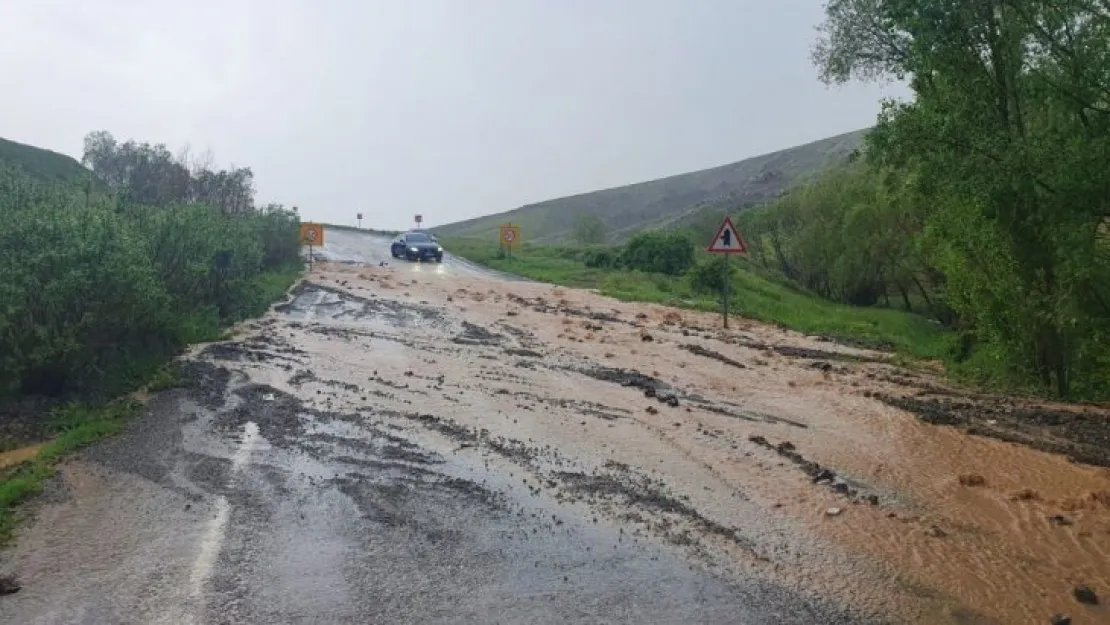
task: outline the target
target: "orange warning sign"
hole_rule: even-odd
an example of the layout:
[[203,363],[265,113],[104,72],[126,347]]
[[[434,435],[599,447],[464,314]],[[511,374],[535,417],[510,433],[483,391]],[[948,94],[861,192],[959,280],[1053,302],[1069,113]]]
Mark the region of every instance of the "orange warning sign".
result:
[[503,244],[511,246],[520,242],[520,227],[509,224],[500,226],[500,239]]
[[300,244],[304,245],[319,246],[324,244],[324,229],[322,224],[310,223],[300,223]]

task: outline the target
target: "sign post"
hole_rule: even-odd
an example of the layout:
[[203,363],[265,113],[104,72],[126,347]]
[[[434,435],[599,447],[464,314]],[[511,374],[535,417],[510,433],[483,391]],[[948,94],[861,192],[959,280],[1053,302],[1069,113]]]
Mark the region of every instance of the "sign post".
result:
[[363,218],[363,213],[359,212],[357,215],[358,228],[361,229],[361,222]]
[[500,236],[499,241],[502,246],[506,248],[507,257],[511,258],[512,244],[520,239],[520,227],[512,225],[511,222],[500,226]]
[[415,223],[417,224],[417,228],[420,228],[421,223],[422,225],[423,218],[421,214],[416,214],[415,217]]
[[308,257],[309,263],[309,271],[312,270],[314,246],[324,244],[324,229],[322,224],[312,223],[300,223],[299,240],[301,245],[307,245],[309,249]]
[[733,224],[727,215],[706,251],[715,254],[725,254],[723,285],[723,327],[728,330],[728,319],[730,298],[731,266],[731,255],[736,254],[747,255],[747,246],[739,231]]

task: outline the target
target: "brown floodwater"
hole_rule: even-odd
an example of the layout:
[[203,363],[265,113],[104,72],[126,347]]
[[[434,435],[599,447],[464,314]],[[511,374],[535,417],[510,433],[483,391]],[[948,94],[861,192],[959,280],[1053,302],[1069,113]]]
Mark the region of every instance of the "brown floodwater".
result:
[[[1110,470],[1068,462],[1064,457],[925,423],[870,396],[876,391],[896,394],[913,392],[874,374],[897,371],[885,356],[742,320],[723,333],[718,316],[615,301],[589,292],[535,284],[505,283],[427,272],[321,266],[310,279],[363,297],[374,294],[410,303],[444,307],[450,316],[528,340],[526,347],[543,353],[544,368],[516,367],[511,356],[474,352],[428,354],[375,338],[362,345],[296,329],[289,333],[297,347],[310,353],[317,376],[355,385],[374,375],[472,381],[469,402],[482,410],[459,408],[458,399],[429,395],[420,408],[504,436],[556,449],[584,467],[619,462],[657,478],[707,518],[744,529],[757,547],[746,548],[705,537],[718,548],[705,560],[724,570],[758,570],[808,591],[903,622],[940,623],[1047,623],[1054,613],[1068,614],[1075,624],[1110,622],[1110,611],[1081,605],[1071,596],[1074,586],[1085,585],[1110,598]],[[637,370],[676,387],[686,396],[700,395],[716,403],[717,413],[689,399],[678,408],[661,407],[638,390],[565,372],[584,363]],[[761,437],[772,446],[788,441],[795,454],[833,470],[878,503],[855,503],[811,479],[797,464],[750,438]],[[621,416],[611,420],[586,419],[573,409],[542,402],[544,398],[584,400]],[[438,329],[414,326],[405,335],[449,342]],[[732,360],[733,364],[688,351],[694,345]],[[521,395],[540,398],[522,413]],[[275,386],[286,389],[281,371],[270,373]],[[815,350],[802,359],[781,348]],[[865,358],[865,362],[843,360],[840,354]]]
[[35,458],[44,444],[37,444],[21,448],[4,452],[0,452],[0,469],[11,467],[31,460]]

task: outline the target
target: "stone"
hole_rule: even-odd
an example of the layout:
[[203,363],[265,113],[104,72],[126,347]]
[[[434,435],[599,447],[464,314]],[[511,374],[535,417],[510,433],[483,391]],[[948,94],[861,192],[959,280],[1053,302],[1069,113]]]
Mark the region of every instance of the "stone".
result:
[[1074,587],[1073,594],[1078,602],[1089,605],[1099,605],[1099,600],[1097,594],[1092,589],[1084,585]]

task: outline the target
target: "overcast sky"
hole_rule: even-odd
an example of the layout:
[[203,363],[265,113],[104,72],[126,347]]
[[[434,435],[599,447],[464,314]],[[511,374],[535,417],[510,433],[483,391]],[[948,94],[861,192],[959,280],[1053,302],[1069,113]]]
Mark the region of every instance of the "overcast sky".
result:
[[905,93],[896,87],[825,88],[807,58],[822,12],[821,0],[4,0],[0,18],[0,136],[80,157],[83,135],[102,128],[118,137],[214,151],[218,164],[249,165],[255,173],[259,200],[298,206],[306,218],[350,224],[361,210],[365,225],[401,229],[419,212],[433,225],[514,208],[527,203],[718,165],[872,125],[882,97]]

